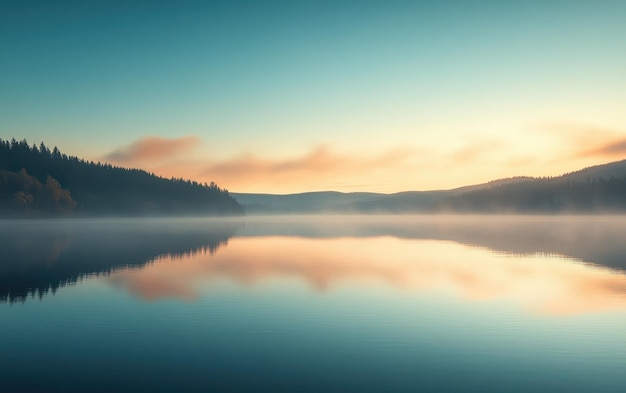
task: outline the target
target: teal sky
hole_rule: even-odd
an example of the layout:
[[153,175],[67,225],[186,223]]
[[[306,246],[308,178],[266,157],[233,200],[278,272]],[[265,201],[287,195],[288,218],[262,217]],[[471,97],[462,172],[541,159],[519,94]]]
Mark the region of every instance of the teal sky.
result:
[[148,169],[163,175],[213,180],[234,191],[291,192],[321,189],[391,191],[450,187],[514,175],[549,175],[626,157],[626,149],[613,148],[626,140],[626,1],[425,2],[361,1],[278,2],[142,1],[0,1],[0,138],[14,138],[56,145],[69,154]]

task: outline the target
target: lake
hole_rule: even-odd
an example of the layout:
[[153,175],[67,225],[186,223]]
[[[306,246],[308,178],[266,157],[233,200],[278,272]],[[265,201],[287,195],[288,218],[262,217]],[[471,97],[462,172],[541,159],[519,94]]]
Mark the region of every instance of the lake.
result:
[[626,217],[594,216],[343,216],[277,217],[151,219],[0,220],[0,391],[5,392],[342,392],[503,391],[626,392]]

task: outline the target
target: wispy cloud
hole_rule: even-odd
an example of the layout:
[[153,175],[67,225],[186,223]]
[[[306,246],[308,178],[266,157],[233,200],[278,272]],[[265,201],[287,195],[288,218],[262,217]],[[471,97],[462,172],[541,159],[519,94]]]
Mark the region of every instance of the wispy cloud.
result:
[[584,150],[578,153],[579,156],[592,156],[613,157],[626,158],[626,138],[620,138],[601,145],[597,147],[592,148],[588,150]]
[[588,159],[593,158],[613,159],[626,157],[626,132],[614,129],[582,124],[553,124],[545,126],[544,130],[554,137],[558,139],[561,152],[561,157],[556,160]]
[[[259,152],[248,152],[217,158],[207,153],[204,158],[189,153],[200,143],[197,137],[166,139],[152,137],[143,139],[121,148],[106,156],[107,161],[128,165],[134,165],[165,177],[182,177],[204,182],[214,181],[222,187],[241,192],[296,192],[320,190],[339,190],[352,191],[356,189],[387,192],[415,189],[450,188],[461,186],[469,168],[487,165],[494,169],[499,159],[506,155],[509,147],[502,140],[474,138],[465,143],[457,144],[452,150],[447,146],[433,147],[399,146],[374,150],[345,152],[329,144],[320,144],[298,154],[288,153],[276,157]],[[479,181],[491,180],[490,176]]]
[[419,155],[416,150],[405,148],[391,149],[381,154],[369,156],[364,154],[360,155],[341,154],[333,151],[326,145],[321,145],[299,156],[287,158],[268,158],[248,153],[232,158],[207,164],[202,168],[201,176],[240,185],[252,182],[258,182],[262,179],[263,184],[274,185],[306,181],[310,183],[327,184],[354,176],[362,178],[363,174],[370,173],[374,171],[392,171],[404,166],[410,165]]
[[199,138],[195,136],[188,136],[172,139],[150,136],[138,140],[126,146],[116,150],[103,157],[103,160],[119,164],[156,163],[173,158],[179,157],[184,153],[188,152],[198,146],[200,142]]
[[448,161],[450,165],[466,165],[487,157],[491,156],[495,153],[501,153],[506,146],[506,145],[502,140],[490,139],[488,140],[478,140],[470,142],[453,152],[450,156]]
[[205,174],[217,174],[238,175],[263,172],[272,175],[279,175],[293,173],[323,173],[331,171],[337,171],[346,173],[399,164],[406,161],[413,155],[413,151],[408,149],[393,149],[379,155],[371,157],[340,154],[332,152],[326,145],[322,145],[298,157],[292,158],[278,158],[274,159],[264,158],[248,153],[237,157],[210,165],[205,170]]
[[348,187],[355,184],[378,184],[371,176],[397,177],[399,172],[413,169],[432,161],[432,151],[407,147],[390,148],[377,152],[342,152],[325,144],[320,144],[300,154],[271,156],[249,152],[215,159],[212,155],[206,154],[204,158],[196,154],[191,154],[200,144],[199,137],[189,136],[184,138],[170,139],[151,137],[143,138],[108,154],[100,159],[116,164],[129,165],[150,171],[164,177],[182,177],[202,181],[213,181],[232,190],[275,190],[272,192],[283,192],[291,190],[334,189],[338,183]]

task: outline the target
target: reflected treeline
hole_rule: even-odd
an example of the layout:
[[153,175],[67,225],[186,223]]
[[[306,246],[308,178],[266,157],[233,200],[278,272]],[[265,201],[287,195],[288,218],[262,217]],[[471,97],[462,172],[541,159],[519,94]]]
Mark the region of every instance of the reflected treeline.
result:
[[61,287],[75,283],[88,276],[106,274],[124,267],[140,267],[160,256],[183,257],[199,253],[213,253],[226,244],[243,223],[236,219],[181,220],[171,219],[124,220],[104,220],[97,220],[0,221],[0,302],[24,301],[30,297],[42,297],[49,293],[54,293]]
[[626,272],[554,256],[546,258],[542,255],[504,257],[485,248],[473,247],[453,242],[418,239],[403,239],[391,236],[320,238],[285,236],[234,237],[227,248],[212,256],[196,255],[180,263],[174,263],[171,258],[160,259],[140,269],[125,269],[116,271],[105,279],[111,284],[146,301],[175,298],[184,301],[194,301],[212,287],[226,280],[243,287],[264,286],[285,280],[306,285],[316,291],[325,292],[346,285],[366,292],[368,286],[382,284],[387,287],[411,291],[443,291],[459,296],[467,302],[501,299],[514,302],[534,313],[554,315],[566,315],[615,310],[626,310]]
[[365,237],[388,236],[411,239],[446,240],[490,249],[497,252],[520,255],[536,254],[540,253],[561,255],[604,266],[626,270],[626,217],[613,216],[457,216],[399,216],[271,217],[247,218],[246,229],[239,235],[248,236],[265,235],[312,237]]
[[[91,275],[107,274],[128,267],[139,268],[159,258],[185,263],[188,257],[201,253],[212,254],[236,234],[243,237],[358,238],[391,237],[395,238],[451,241],[515,255],[542,254],[556,254],[626,271],[626,218],[605,216],[330,216],[274,217],[248,217],[244,219],[131,219],[12,221],[0,221],[0,302],[22,301],[32,296],[43,296]],[[254,263],[247,268],[254,270]]]

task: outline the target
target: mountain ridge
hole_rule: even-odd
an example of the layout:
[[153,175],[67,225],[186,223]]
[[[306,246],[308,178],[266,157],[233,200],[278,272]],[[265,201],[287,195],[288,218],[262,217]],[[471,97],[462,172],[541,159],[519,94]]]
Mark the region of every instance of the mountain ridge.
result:
[[[585,168],[553,177],[540,177],[518,176],[493,180],[485,183],[463,186],[450,189],[419,191],[405,191],[390,193],[319,191],[289,194],[231,193],[235,198],[246,207],[247,213],[273,214],[292,213],[396,213],[425,212],[465,212],[474,209],[480,212],[496,211],[515,212],[539,212],[562,211],[569,209],[576,211],[626,210],[626,192],[622,193],[622,188],[626,189],[626,159]],[[587,196],[582,196],[576,200],[568,199],[566,193],[562,188],[565,183],[571,187],[575,184],[579,186],[576,191],[581,192],[580,187],[586,187]],[[471,201],[472,197],[476,199],[491,199],[492,205],[488,206],[477,201]],[[524,204],[520,197],[525,194],[533,194],[528,196],[531,203]],[[607,182],[611,182],[612,190],[606,190]],[[521,196],[507,195],[515,191]],[[604,194],[604,201],[597,199]]]

